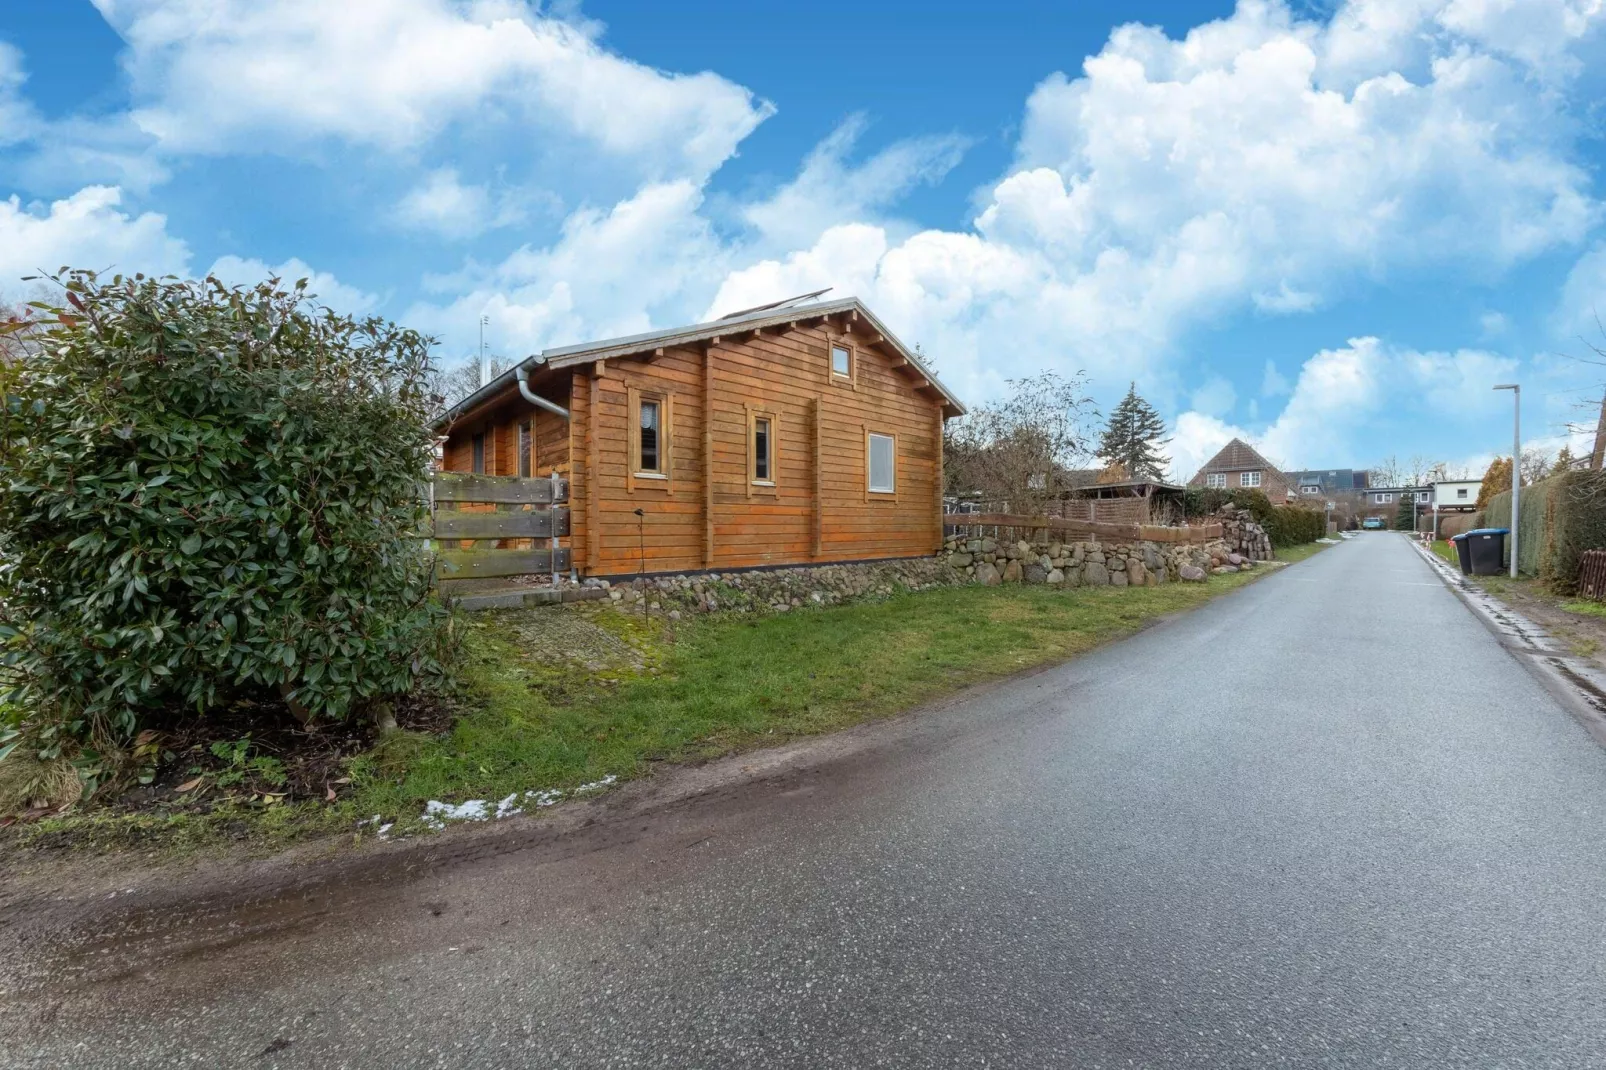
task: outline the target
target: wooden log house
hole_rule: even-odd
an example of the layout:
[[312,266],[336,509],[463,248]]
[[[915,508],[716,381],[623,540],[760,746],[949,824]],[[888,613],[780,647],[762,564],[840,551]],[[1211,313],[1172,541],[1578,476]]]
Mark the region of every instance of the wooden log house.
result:
[[543,351],[504,373],[452,408],[441,421],[445,470],[511,476],[561,475],[570,482],[572,564],[581,576],[600,577],[882,559],[933,554],[942,543],[942,435],[944,419],[965,412],[957,398],[856,297],[822,302],[808,295],[698,325]]

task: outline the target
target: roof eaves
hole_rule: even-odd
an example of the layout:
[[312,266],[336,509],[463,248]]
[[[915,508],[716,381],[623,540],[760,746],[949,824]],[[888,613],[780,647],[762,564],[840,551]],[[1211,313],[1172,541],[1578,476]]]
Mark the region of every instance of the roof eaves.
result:
[[[715,320],[685,327],[674,328],[544,350],[536,358],[542,368],[559,369],[611,358],[629,356],[651,349],[690,344],[726,335],[854,310],[933,385],[948,405],[962,415],[969,411],[912,350],[907,347],[855,296],[831,301],[766,310],[734,319]],[[514,380],[515,368],[510,368],[450,408],[437,424],[444,425],[504,391]]]

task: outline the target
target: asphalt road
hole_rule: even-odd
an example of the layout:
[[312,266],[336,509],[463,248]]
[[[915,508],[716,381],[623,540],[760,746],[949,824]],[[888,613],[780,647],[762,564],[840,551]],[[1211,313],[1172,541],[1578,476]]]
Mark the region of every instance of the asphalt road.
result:
[[560,1067],[1111,1066],[1597,1067],[1606,1061],[1606,754],[1394,534],[1366,535],[1162,626],[1070,664],[986,690],[918,718],[918,727],[807,772],[681,804],[655,817],[388,877],[353,908],[311,883],[296,893],[303,912],[276,931],[259,923],[282,906],[265,900],[231,922],[227,903],[201,924],[237,926],[241,937],[169,954],[147,945],[115,982],[95,981],[92,961],[62,966],[67,983],[6,1010],[3,1066]]

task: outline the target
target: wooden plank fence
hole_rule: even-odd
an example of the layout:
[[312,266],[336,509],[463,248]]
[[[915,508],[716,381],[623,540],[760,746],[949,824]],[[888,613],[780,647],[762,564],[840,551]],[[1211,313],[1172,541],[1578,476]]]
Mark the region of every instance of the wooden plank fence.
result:
[[1580,556],[1578,579],[1578,593],[1585,598],[1599,601],[1606,600],[1606,549],[1591,549],[1583,552]]
[[[571,550],[558,544],[570,531],[569,485],[554,472],[549,478],[502,477],[450,472],[434,472],[430,480],[431,523],[424,537],[440,541],[438,581],[445,589],[455,581],[547,574],[555,578],[571,567]],[[469,541],[477,545],[462,547],[459,541]],[[548,543],[544,547],[533,545],[538,539]]]
[[1113,540],[1177,543],[1202,542],[1220,538],[1222,534],[1222,524],[1214,522],[1183,527],[1133,523],[1108,523],[1058,517],[995,513],[959,513],[944,515],[945,532],[953,534],[1002,534],[1006,531],[1030,535],[1043,532],[1093,536]]

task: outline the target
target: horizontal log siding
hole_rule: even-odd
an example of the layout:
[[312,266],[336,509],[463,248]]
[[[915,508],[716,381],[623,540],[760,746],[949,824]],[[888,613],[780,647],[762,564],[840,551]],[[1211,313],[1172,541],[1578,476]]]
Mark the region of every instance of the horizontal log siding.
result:
[[[703,410],[705,358],[702,346],[667,349],[661,358],[608,361],[599,414],[598,557],[580,567],[595,575],[757,566],[929,554],[936,549],[940,448],[937,398],[915,388],[913,378],[880,349],[850,334],[859,363],[853,387],[829,381],[829,341],[838,331],[818,325],[785,332],[723,339],[712,354],[713,560],[704,560]],[[672,468],[667,486],[640,479],[631,491],[625,479],[633,417],[626,401],[628,389],[673,395]],[[897,435],[897,495],[887,498],[866,494],[865,430]],[[774,415],[773,487],[748,487],[748,408]],[[813,524],[816,491],[814,402],[820,404],[820,551],[815,554]]]
[[[585,575],[623,575],[638,571],[661,572],[926,555],[939,547],[933,519],[940,512],[940,421],[937,395],[917,389],[909,368],[895,368],[896,357],[857,333],[847,334],[858,362],[851,387],[829,379],[829,340],[844,336],[836,322],[752,337],[746,333],[722,340],[712,354],[713,560],[705,561],[704,404],[706,361],[703,345],[669,348],[660,356],[608,360],[599,383],[597,412],[590,411],[591,365],[575,368],[567,400],[573,418],[560,440],[557,417],[536,413],[537,475],[556,469],[571,479],[571,540],[575,565]],[[668,481],[627,478],[635,416],[627,410],[630,389],[669,397]],[[748,407],[774,415],[774,487],[748,487]],[[897,436],[897,492],[893,497],[866,494],[866,430]],[[448,469],[466,470],[473,427],[458,425],[447,445]],[[518,420],[533,410],[522,402],[496,411],[499,455],[504,435],[516,440]],[[597,473],[588,471],[588,432],[595,417]],[[815,487],[820,495],[819,551],[815,553]],[[634,509],[644,509],[645,553]],[[820,470],[815,472],[817,400]]]

